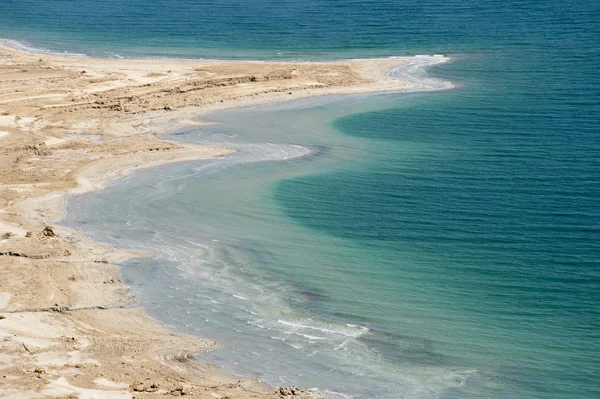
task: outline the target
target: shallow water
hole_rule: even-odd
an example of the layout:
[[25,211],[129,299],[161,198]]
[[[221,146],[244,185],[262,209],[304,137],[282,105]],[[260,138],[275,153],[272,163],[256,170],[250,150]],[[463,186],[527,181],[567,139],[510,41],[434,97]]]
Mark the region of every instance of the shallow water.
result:
[[455,90],[433,93],[311,99],[272,107],[226,111],[210,116],[223,124],[179,131],[175,137],[184,141],[235,144],[241,151],[216,163],[196,162],[143,171],[102,191],[71,200],[64,223],[88,231],[93,237],[127,247],[151,249],[155,257],[125,263],[123,273],[151,315],[179,330],[223,340],[223,350],[202,356],[228,370],[279,385],[317,386],[329,396],[346,395],[374,398],[423,397],[464,398],[588,398],[600,396],[600,295],[600,96],[599,3],[546,1],[395,1],[195,2],[179,0],[128,3],[56,0],[47,2],[6,0],[0,3],[0,37],[19,40],[35,47],[101,56],[264,58],[321,58],[384,56],[425,53],[452,53],[456,61],[434,71],[457,85]]
[[[365,263],[391,261],[377,254],[381,250],[345,239],[317,233],[291,221],[274,201],[273,184],[278,181],[324,170],[351,171],[346,166],[356,164],[355,159],[377,151],[379,146],[362,139],[342,136],[321,121],[361,109],[400,102],[396,96],[303,100],[275,107],[221,112],[211,117],[228,122],[201,131],[181,130],[175,137],[186,142],[226,143],[239,148],[240,152],[217,162],[191,163],[139,172],[135,176],[102,192],[90,194],[70,200],[64,225],[83,227],[95,238],[122,246],[151,250],[155,260],[135,260],[124,265],[123,276],[135,285],[137,298],[153,316],[179,330],[225,341],[224,350],[201,356],[232,372],[260,379],[274,385],[291,384],[320,388],[327,396],[360,395],[367,397],[430,396],[464,384],[466,380],[479,381],[488,371],[448,360],[438,362],[429,342],[413,333],[396,336],[374,323],[377,319],[365,316],[364,311],[384,316],[385,301],[366,301],[371,289],[383,290],[375,295],[382,296],[387,289],[377,281],[378,271],[363,269]],[[351,315],[358,300],[358,295],[365,296],[362,311]],[[355,278],[370,282],[364,290],[356,286]],[[280,143],[290,141],[296,144],[291,147]],[[402,150],[408,154],[415,150],[407,147]]]

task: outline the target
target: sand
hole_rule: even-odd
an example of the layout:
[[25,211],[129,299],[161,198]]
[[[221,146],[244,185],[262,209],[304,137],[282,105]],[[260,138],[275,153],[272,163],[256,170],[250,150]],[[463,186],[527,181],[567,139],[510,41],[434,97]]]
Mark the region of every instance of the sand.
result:
[[144,314],[135,304],[128,287],[120,281],[117,263],[142,253],[121,250],[89,240],[84,234],[62,227],[46,228],[61,217],[67,197],[102,188],[109,182],[139,169],[174,162],[221,157],[235,150],[231,148],[180,144],[159,136],[178,127],[200,123],[195,117],[217,109],[256,105],[313,95],[419,90],[419,82],[386,77],[391,68],[411,62],[407,59],[358,60],[323,63],[116,60],[52,57],[22,52],[0,44],[0,398],[156,398],[168,395],[200,398],[311,397],[310,393],[288,389],[274,390],[260,383],[226,375],[212,366],[197,361],[192,354],[217,349],[218,343],[173,333]]

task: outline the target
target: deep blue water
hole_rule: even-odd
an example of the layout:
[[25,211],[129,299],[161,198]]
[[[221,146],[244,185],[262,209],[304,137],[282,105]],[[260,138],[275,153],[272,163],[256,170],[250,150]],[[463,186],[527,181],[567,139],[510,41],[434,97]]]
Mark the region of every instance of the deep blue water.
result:
[[341,55],[394,55],[424,52],[470,53],[482,51],[526,54],[540,51],[581,57],[598,56],[597,40],[599,31],[597,20],[600,6],[593,0],[570,2],[535,0],[531,1],[465,0],[451,2],[432,0],[417,1],[381,0],[358,1],[338,0],[283,1],[265,0],[248,1],[236,0],[195,1],[189,0],[126,1],[110,0],[3,0],[0,4],[0,37],[26,40],[32,44],[46,48],[100,55],[104,54],[211,57],[335,57]]
[[[241,144],[240,156],[221,165],[187,164],[139,173],[136,178],[72,201],[64,223],[85,229],[97,238],[127,246],[154,249],[154,260],[136,260],[124,265],[124,274],[152,315],[183,331],[225,339],[225,350],[205,356],[226,369],[277,384],[294,383],[362,397],[525,398],[600,398],[600,133],[600,3],[545,1],[231,1],[6,1],[0,2],[0,37],[24,41],[33,47],[103,56],[263,58],[337,58],[432,53],[450,54],[455,61],[431,72],[458,85],[453,91],[309,101],[281,107],[223,112],[212,117],[223,125],[180,132],[179,139],[192,142],[227,141]],[[248,142],[307,145],[314,150],[310,157],[284,161],[248,162],[242,157],[279,159],[294,148],[251,147]]]

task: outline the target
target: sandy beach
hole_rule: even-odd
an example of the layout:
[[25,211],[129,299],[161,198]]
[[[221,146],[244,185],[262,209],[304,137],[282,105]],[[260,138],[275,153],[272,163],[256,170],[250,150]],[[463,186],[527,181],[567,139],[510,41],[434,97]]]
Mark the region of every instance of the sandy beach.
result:
[[51,225],[61,217],[67,197],[103,188],[106,184],[139,169],[175,162],[224,157],[234,148],[180,144],[160,136],[179,127],[202,124],[196,117],[214,110],[257,105],[309,96],[428,89],[415,79],[391,78],[386,74],[393,68],[411,63],[411,58],[356,60],[320,63],[148,60],[123,60],[57,57],[23,52],[0,44],[0,328],[0,398],[151,398],[169,395],[199,398],[308,397],[312,393],[286,388],[275,390],[255,381],[240,380],[194,359],[193,354],[218,348],[218,343],[173,333],[145,315],[135,304],[128,287],[119,280],[118,262],[145,254],[120,250],[89,240],[83,233]]

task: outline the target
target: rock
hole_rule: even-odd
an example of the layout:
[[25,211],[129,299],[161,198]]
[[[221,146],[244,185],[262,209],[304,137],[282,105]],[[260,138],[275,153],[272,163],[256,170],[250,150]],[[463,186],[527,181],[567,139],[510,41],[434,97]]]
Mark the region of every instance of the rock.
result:
[[33,237],[33,233],[32,231],[28,231],[28,233],[27,231],[25,237],[29,238]]
[[1,238],[4,239],[8,239],[14,236],[14,233],[10,232],[6,232],[8,233],[4,233]]
[[182,386],[176,386],[176,387],[172,389],[169,393],[170,395],[175,396],[185,396],[190,394],[189,390],[187,390]]
[[35,154],[39,156],[47,155],[51,154],[51,151],[47,149],[45,142],[41,142],[39,143],[34,145],[32,148]]
[[6,319],[7,318],[3,315],[0,315],[0,320]]
[[280,386],[279,391],[276,391],[281,397],[302,395],[304,397],[310,397],[311,395],[306,393],[303,391],[294,386],[290,387],[281,387]]
[[133,391],[138,392],[154,392],[158,390],[159,389],[159,385],[160,384],[148,381],[141,382],[143,381],[136,381],[130,385]]
[[43,236],[48,237],[56,237],[57,235],[54,230],[52,226],[46,226],[42,232]]
[[145,385],[144,383],[139,381],[136,381],[131,384],[130,385],[131,389],[136,392],[143,392],[145,389]]
[[165,105],[167,106],[164,106],[164,110],[167,111],[172,111],[172,109],[169,105]]
[[38,374],[44,374],[47,372],[42,368],[38,367],[34,369],[34,372]]

